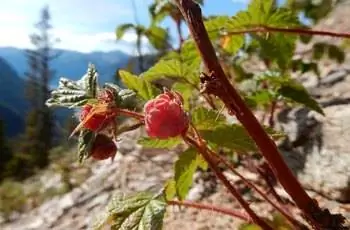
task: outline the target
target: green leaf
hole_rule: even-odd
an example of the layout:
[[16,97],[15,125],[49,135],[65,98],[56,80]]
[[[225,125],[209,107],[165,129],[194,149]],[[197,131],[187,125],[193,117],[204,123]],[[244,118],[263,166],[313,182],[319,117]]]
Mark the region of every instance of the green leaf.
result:
[[234,35],[232,36],[228,36],[224,37],[222,45],[223,49],[230,54],[234,55],[235,54],[236,54],[243,45],[244,43],[244,35]]
[[278,66],[282,69],[286,69],[291,61],[293,56],[296,42],[297,36],[293,35],[286,35],[282,33],[270,33],[265,36],[258,36],[254,35],[253,38],[255,38],[260,44],[261,51],[261,55],[265,58],[273,62],[277,62]]
[[199,83],[199,74],[195,74],[195,72],[199,70],[197,68],[197,70],[190,66],[176,59],[171,59],[173,60],[161,60],[158,62],[152,67],[147,71],[142,74],[142,76],[145,80],[150,81],[151,81],[164,78],[171,78],[181,80],[183,80],[190,83],[194,85],[198,85]]
[[123,83],[124,84],[130,89],[134,91],[142,98],[147,101],[153,98],[158,94],[157,90],[152,84],[141,77],[138,77],[126,71],[120,69],[119,74],[121,79]]
[[194,109],[191,115],[193,125],[199,130],[211,130],[222,124],[225,124],[226,120],[224,116],[217,111],[208,109],[201,107],[197,107],[199,108]]
[[176,195],[176,183],[174,179],[171,179],[167,181],[165,187],[165,196],[166,200],[170,200],[174,198]]
[[330,59],[334,59],[335,60],[339,63],[343,63],[345,59],[345,55],[344,51],[339,48],[338,46],[334,45],[328,45],[328,55]]
[[304,105],[313,110],[323,115],[324,115],[324,113],[322,109],[316,101],[312,98],[304,87],[299,83],[293,80],[288,80],[290,81],[287,81],[279,88],[278,93],[286,98],[288,98],[294,101]]
[[229,16],[214,16],[209,19],[204,21],[204,24],[209,35],[210,39],[217,39],[222,31],[226,28],[226,22],[227,24],[230,20]]
[[94,132],[91,131],[86,129],[84,129],[81,131],[80,132],[78,140],[78,159],[79,163],[82,163],[90,156],[91,152],[90,153],[94,140],[95,140],[95,136]]
[[105,83],[103,87],[111,89],[114,93],[115,100],[118,107],[118,108],[133,109],[137,106],[139,102],[137,99],[136,93],[133,91],[129,89],[123,89],[117,85],[112,83]]
[[185,110],[189,110],[190,106],[190,100],[193,94],[193,90],[195,90],[191,86],[185,83],[177,82],[173,84],[172,89],[173,90],[179,93],[180,93],[184,100],[184,106]]
[[86,103],[91,99],[96,98],[97,86],[97,72],[93,64],[89,64],[87,72],[80,80],[76,81],[70,80],[66,78],[60,78],[58,88],[51,92],[51,97],[46,101],[46,105],[50,107],[53,106],[74,108],[75,107],[80,107]]
[[116,36],[118,40],[122,38],[126,32],[127,30],[132,29],[136,29],[134,25],[130,23],[125,23],[127,24],[123,24],[117,27],[116,32]]
[[247,224],[245,223],[241,225],[240,226],[238,229],[239,230],[263,230],[260,226],[253,224]]
[[166,203],[162,197],[156,197],[150,194],[146,193],[141,193],[136,195],[126,196],[119,194],[115,195],[111,202],[109,203],[108,208],[108,214],[105,218],[105,224],[99,224],[96,229],[101,229],[106,224],[110,224],[112,230],[139,230],[148,229],[161,230],[162,228],[164,215],[166,208]]
[[243,127],[234,123],[233,125],[222,125],[213,130],[201,130],[200,132],[204,139],[217,146],[222,147],[228,148],[232,150],[240,152],[257,151],[257,148],[254,141],[251,138]]
[[163,49],[167,47],[168,45],[168,32],[164,29],[160,27],[154,25],[147,29],[145,34],[148,39],[153,47],[157,49]]
[[164,140],[147,138],[143,138],[138,141],[138,144],[140,144],[145,147],[152,148],[171,148],[175,147],[181,143],[182,143],[182,139],[178,137],[173,137],[175,138],[169,138]]
[[199,157],[199,155],[195,149],[191,148],[189,148],[184,152],[179,155],[179,159],[175,162],[175,173],[176,191],[177,195],[181,201],[182,200],[185,199],[192,184],[193,180],[193,176],[200,162],[201,166],[203,166],[202,160]]

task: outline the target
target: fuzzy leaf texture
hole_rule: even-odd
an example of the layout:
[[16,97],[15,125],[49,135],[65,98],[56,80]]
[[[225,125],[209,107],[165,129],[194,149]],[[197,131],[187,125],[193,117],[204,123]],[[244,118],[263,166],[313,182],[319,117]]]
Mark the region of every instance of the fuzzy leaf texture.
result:
[[143,138],[138,141],[138,143],[145,147],[152,148],[165,148],[169,149],[175,147],[181,143],[182,143],[182,139],[178,137],[174,137],[176,138],[169,138],[164,140],[158,139],[147,138]]
[[230,149],[239,152],[243,152],[243,153],[251,151],[257,151],[257,148],[254,142],[250,137],[246,131],[242,126],[235,124],[231,125],[222,125],[218,127],[213,130],[201,130],[200,132],[204,139],[218,147],[222,147]]
[[226,120],[224,116],[217,111],[212,110],[201,107],[197,107],[191,114],[192,122],[195,127],[199,130],[212,130],[221,125],[226,123]]
[[112,230],[143,230],[147,229],[154,230],[161,230],[162,228],[164,215],[166,208],[166,203],[162,197],[157,197],[151,194],[145,193],[138,193],[140,194],[126,196],[122,194],[115,195],[109,204],[107,214],[104,213],[101,219],[95,224],[94,228],[97,230],[102,230],[106,225],[110,225]]
[[146,101],[151,99],[153,98],[159,93],[157,89],[148,81],[147,81],[141,77],[139,77],[128,72],[120,69],[119,74],[121,79],[124,85],[130,89],[136,92],[142,99]]
[[79,107],[85,104],[88,100],[96,97],[97,87],[97,77],[98,75],[94,65],[90,64],[89,65],[87,72],[80,80],[76,81],[71,80],[64,78],[59,79],[59,87],[51,92],[51,97],[47,100],[46,105],[49,106],[56,106],[73,108],[75,107]]
[[281,87],[280,89],[279,87],[278,93],[284,97],[304,105],[309,108],[323,115],[324,115],[324,113],[322,109],[318,103],[311,96],[303,86],[299,83],[293,80],[289,80],[289,81],[284,82]]
[[200,165],[201,168],[205,168],[207,167],[205,162],[195,149],[191,148],[189,148],[184,152],[179,155],[179,159],[175,162],[175,174],[174,178],[175,182],[176,193],[179,199],[181,200],[185,199],[192,184],[193,180],[193,176],[196,170]]
[[83,161],[89,157],[91,153],[90,151],[91,151],[92,146],[95,139],[95,135],[92,131],[85,129],[81,130],[79,135],[78,142],[78,159],[79,163],[83,163]]
[[176,59],[171,59],[173,60],[161,60],[158,62],[152,67],[141,75],[146,81],[151,81],[164,78],[171,78],[184,81],[194,85],[198,85],[199,84],[199,80],[198,73],[192,66],[182,62],[181,61]]

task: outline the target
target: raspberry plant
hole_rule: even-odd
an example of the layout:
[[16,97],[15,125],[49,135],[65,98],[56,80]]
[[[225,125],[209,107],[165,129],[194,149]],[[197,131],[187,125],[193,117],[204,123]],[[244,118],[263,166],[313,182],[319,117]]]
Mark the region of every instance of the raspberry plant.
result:
[[[117,152],[118,135],[144,126],[148,136],[140,139],[139,143],[147,147],[162,148],[173,148],[184,142],[188,148],[179,157],[174,166],[174,177],[165,184],[163,189],[157,194],[144,193],[131,195],[117,194],[110,204],[103,218],[96,225],[97,230],[108,224],[113,229],[161,229],[163,219],[167,205],[180,205],[194,208],[211,210],[245,220],[247,224],[242,229],[338,229],[347,229],[344,225],[344,218],[339,214],[332,214],[326,209],[319,207],[316,201],[310,198],[291,172],[278,151],[274,141],[284,136],[273,130],[273,119],[275,111],[279,108],[295,104],[301,104],[323,115],[322,109],[301,84],[291,77],[292,73],[312,71],[318,74],[317,62],[305,62],[301,59],[292,59],[297,40],[308,42],[313,35],[323,35],[341,37],[350,37],[346,34],[310,30],[300,22],[295,12],[289,8],[278,7],[273,0],[253,0],[245,11],[241,11],[233,16],[214,16],[203,20],[199,5],[191,0],[177,0],[172,2],[157,0],[151,8],[155,23],[159,22],[164,12],[169,12],[178,27],[183,20],[187,23],[192,36],[185,41],[180,33],[180,48],[170,51],[160,58],[156,64],[138,76],[124,70],[118,72],[124,87],[110,83],[100,86],[97,80],[97,71],[93,65],[89,65],[87,73],[78,82],[62,78],[57,89],[53,91],[47,105],[80,109],[80,123],[71,135],[78,134],[78,154],[81,162],[90,157],[99,160],[113,158]],[[283,203],[276,192],[274,200],[242,176],[225,156],[231,153],[245,153],[250,157],[260,151],[265,170],[275,177],[290,196],[296,206],[306,221],[302,223],[284,208]],[[206,170],[210,169],[238,202],[244,211],[226,209],[210,205],[185,201],[192,182],[193,175],[197,169]],[[220,170],[219,165],[228,168],[276,209],[279,213],[273,221],[260,216],[252,210],[235,187]],[[335,46],[316,43],[314,47],[314,59],[317,61],[321,53],[328,50],[329,56],[340,62],[344,60],[344,54]],[[263,70],[249,72],[242,66],[252,56],[259,58],[265,65]],[[268,124],[263,120],[259,123],[252,112],[262,110],[268,118]],[[125,125],[121,118],[134,120],[133,125]],[[158,87],[160,79],[167,79],[165,88]],[[166,7],[158,12],[156,5],[166,3]],[[231,115],[236,119],[228,119]]]

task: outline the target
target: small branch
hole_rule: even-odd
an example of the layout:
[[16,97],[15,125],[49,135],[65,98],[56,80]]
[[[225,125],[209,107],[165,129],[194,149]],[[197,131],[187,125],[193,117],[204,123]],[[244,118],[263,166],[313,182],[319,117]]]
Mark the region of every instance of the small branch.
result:
[[220,170],[217,165],[218,162],[214,160],[208,152],[208,151],[207,147],[202,145],[203,142],[201,138],[200,139],[199,143],[198,143],[190,137],[188,136],[183,136],[184,140],[190,145],[196,148],[200,152],[203,157],[208,163],[210,167],[213,171],[217,177],[224,185],[247,213],[251,218],[253,222],[257,224],[263,228],[265,230],[272,230],[272,228],[255,213],[249,206],[249,205],[242,197],[239,193],[228,180],[223,174]]
[[144,120],[144,115],[141,114],[133,111],[127,110],[126,109],[116,108],[115,110],[118,115],[120,114],[123,115],[130,117],[132,117],[142,121]]
[[[245,128],[249,134],[256,143],[262,154],[270,165],[273,172],[283,187],[303,213],[308,221],[312,224],[315,229],[344,229],[344,225],[345,218],[339,214],[331,214],[328,209],[322,210],[314,200],[310,198],[287,165],[274,142],[265,131],[239,94],[237,90],[232,86],[225,74],[217,58],[216,53],[206,30],[203,22],[201,10],[199,6],[191,0],[175,0],[176,3],[189,27],[190,33],[194,40],[197,48],[210,75],[201,79],[203,89],[206,93],[213,94],[221,99],[224,103],[231,115],[235,115]],[[285,32],[294,30],[282,29],[276,32]],[[297,32],[310,33],[309,30],[300,30]],[[327,35],[324,32],[319,35]]]
[[269,32],[273,32],[292,33],[297,34],[312,35],[327,36],[343,38],[350,38],[350,33],[342,33],[326,31],[314,30],[310,29],[294,28],[281,28],[266,26],[262,25],[256,27],[243,30],[231,31],[228,32],[228,35],[235,35],[248,33]]
[[181,206],[190,207],[202,210],[206,210],[213,211],[223,214],[238,218],[245,221],[250,221],[250,218],[245,214],[238,211],[235,211],[228,209],[207,204],[203,204],[192,202],[186,201],[182,201],[170,200],[172,201],[167,201],[168,205],[177,205]]
[[304,226],[296,220],[288,213],[281,207],[279,206],[273,201],[262,191],[256,186],[248,180],[241,175],[228,161],[218,154],[212,151],[211,150],[211,154],[212,154],[216,157],[227,167],[237,176],[248,186],[255,190],[259,195],[269,203],[278,211],[288,219],[290,223],[294,225],[295,226],[304,227],[303,229],[305,229],[305,227],[306,226]]
[[276,110],[277,100],[273,100],[271,104],[269,118],[269,126],[270,128],[274,128],[275,123],[274,120],[275,112]]

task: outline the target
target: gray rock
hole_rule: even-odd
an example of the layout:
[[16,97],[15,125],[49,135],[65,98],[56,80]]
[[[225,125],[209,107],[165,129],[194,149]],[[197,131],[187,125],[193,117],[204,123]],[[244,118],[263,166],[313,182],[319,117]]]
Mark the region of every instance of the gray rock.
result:
[[278,117],[279,128],[283,130],[289,137],[280,145],[281,151],[289,166],[297,176],[299,180],[305,187],[322,194],[330,198],[345,202],[350,202],[350,150],[349,146],[350,140],[350,105],[338,105],[324,108],[325,118],[305,108],[295,108],[281,112]]

